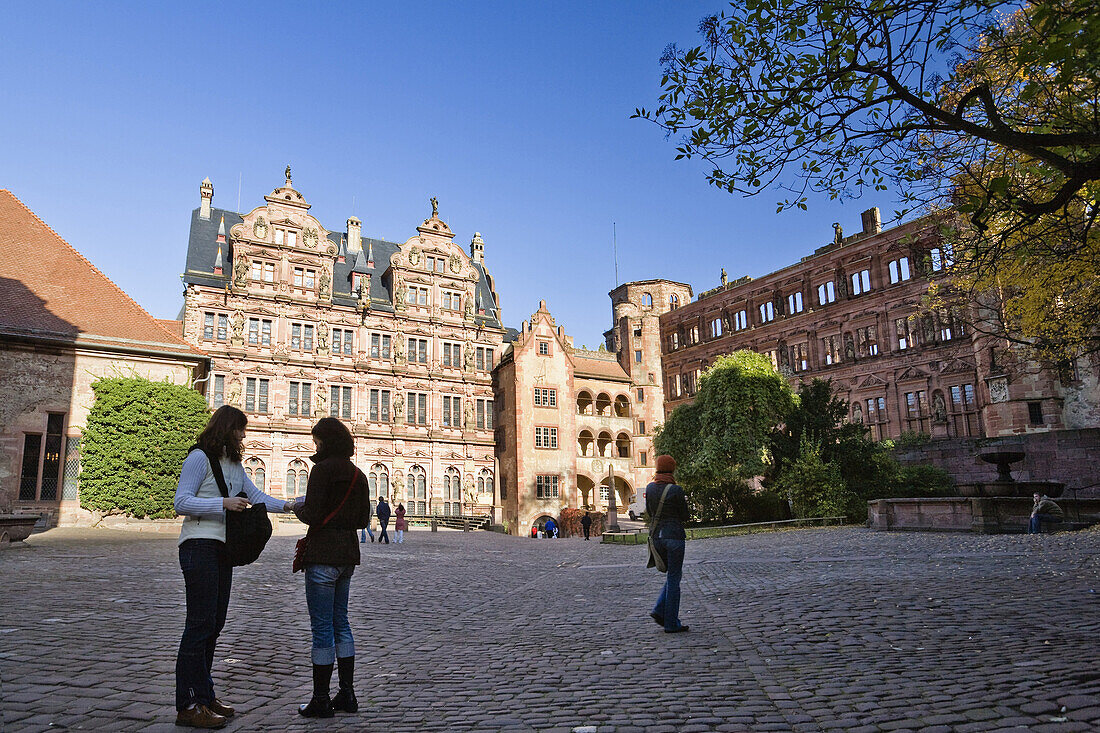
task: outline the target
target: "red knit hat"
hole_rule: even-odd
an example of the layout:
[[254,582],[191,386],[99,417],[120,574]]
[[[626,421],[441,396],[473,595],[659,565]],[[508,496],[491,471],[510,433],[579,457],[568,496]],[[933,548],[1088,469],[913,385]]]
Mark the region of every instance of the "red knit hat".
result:
[[676,470],[677,464],[674,458],[669,455],[661,455],[656,458],[656,469],[657,473],[664,473],[671,474]]

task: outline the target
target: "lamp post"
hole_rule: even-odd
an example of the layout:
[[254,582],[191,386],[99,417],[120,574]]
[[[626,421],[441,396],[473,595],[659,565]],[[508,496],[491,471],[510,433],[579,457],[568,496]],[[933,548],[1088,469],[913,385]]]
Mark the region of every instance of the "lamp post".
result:
[[621,532],[620,527],[618,526],[616,502],[616,496],[613,464],[609,463],[609,474],[608,478],[609,490],[608,517],[608,532]]

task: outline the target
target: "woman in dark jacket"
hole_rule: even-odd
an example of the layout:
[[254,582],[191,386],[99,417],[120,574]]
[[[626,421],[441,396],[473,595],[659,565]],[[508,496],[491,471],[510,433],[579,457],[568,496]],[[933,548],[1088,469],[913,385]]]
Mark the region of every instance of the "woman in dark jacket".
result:
[[[347,613],[351,579],[356,565],[360,564],[359,544],[356,530],[368,526],[370,518],[370,505],[367,479],[351,460],[354,450],[353,440],[348,428],[335,418],[325,417],[312,428],[313,439],[317,448],[304,502],[294,510],[298,518],[308,525],[307,546],[303,556],[306,596],[312,631],[313,696],[309,704],[299,706],[299,713],[307,717],[333,717],[334,710],[357,712],[358,704],[353,690],[354,644]],[[338,666],[339,691],[334,699],[329,698],[329,687],[334,663]]]
[[657,472],[645,491],[647,513],[651,519],[651,526],[657,550],[666,559],[667,571],[665,584],[650,615],[668,633],[688,632],[689,627],[681,623],[679,617],[680,585],[686,540],[684,524],[689,518],[689,511],[683,489],[675,483],[673,474],[676,468],[676,462],[670,455],[661,455],[656,458]]

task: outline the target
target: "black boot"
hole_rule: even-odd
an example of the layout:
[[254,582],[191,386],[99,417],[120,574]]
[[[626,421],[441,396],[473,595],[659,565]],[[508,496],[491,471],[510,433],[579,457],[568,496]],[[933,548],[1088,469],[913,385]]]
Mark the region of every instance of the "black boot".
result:
[[335,716],[329,694],[329,686],[334,664],[321,665],[313,664],[313,696],[308,704],[299,706],[298,713],[305,717],[330,718]]
[[354,663],[354,656],[337,659],[337,664],[339,684],[339,691],[332,701],[333,710],[351,713],[356,713],[359,707],[353,689]]

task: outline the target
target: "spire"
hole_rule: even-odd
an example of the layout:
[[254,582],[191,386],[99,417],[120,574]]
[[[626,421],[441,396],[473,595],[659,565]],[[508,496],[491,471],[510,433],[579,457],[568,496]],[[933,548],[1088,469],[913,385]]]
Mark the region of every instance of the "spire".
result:
[[347,252],[347,245],[345,237],[341,237],[337,257],[337,262],[343,263],[346,262]]
[[[216,242],[220,243],[225,243],[226,241],[224,214],[221,218],[218,230]],[[220,246],[219,249],[220,252]]]
[[220,245],[218,247],[213,269],[213,274],[218,275],[223,275],[223,260],[222,249]]
[[374,268],[373,247],[373,241],[368,239],[367,267]]

